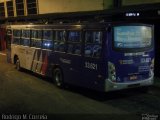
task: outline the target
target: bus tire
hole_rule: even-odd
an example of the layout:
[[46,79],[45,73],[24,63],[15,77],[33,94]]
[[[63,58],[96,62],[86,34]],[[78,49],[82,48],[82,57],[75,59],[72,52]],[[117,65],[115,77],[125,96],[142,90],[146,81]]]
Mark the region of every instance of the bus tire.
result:
[[20,60],[18,58],[16,61],[16,68],[19,72],[21,69],[20,64]]
[[53,71],[53,80],[57,87],[62,88],[63,88],[64,85],[63,80],[63,74],[61,69],[59,68],[55,68]]

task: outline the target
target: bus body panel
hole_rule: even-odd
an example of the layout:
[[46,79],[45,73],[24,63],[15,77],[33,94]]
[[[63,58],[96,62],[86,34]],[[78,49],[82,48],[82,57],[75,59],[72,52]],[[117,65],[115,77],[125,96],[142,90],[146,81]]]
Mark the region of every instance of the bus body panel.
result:
[[[63,72],[64,78],[64,82],[70,84],[83,87],[95,89],[100,90],[100,88],[103,92],[104,88],[104,80],[106,77],[105,69],[107,68],[106,64],[106,62],[105,62],[101,59],[83,58],[85,57],[74,55],[67,55],[64,53],[59,53],[53,52],[49,57],[50,62],[49,63],[56,65],[60,65]],[[106,67],[104,67],[105,65]]]
[[[147,49],[140,49],[140,50],[133,48],[135,49],[130,50],[130,49],[123,51],[121,49],[117,50],[114,47],[113,43],[114,37],[112,32],[110,35],[107,35],[110,37],[108,42],[110,46],[108,48],[109,52],[108,53],[108,78],[106,81],[106,91],[110,90],[114,90],[128,88],[144,86],[148,86],[153,84],[154,70],[154,43],[153,41],[154,37],[151,38],[152,43],[151,48]],[[146,25],[140,24],[137,26],[144,26]],[[152,28],[154,27],[150,26],[152,30],[154,29]],[[132,26],[132,25],[133,24],[129,25]],[[123,35],[125,34],[124,32]]]
[[[118,56],[116,52],[112,52],[112,55],[110,57],[114,59],[110,59],[109,62],[114,63],[115,63],[116,67],[115,65],[116,70],[117,82],[121,83],[126,82],[132,82],[137,81],[144,80],[152,76],[153,76],[153,72],[151,68],[153,65],[154,61],[153,52],[147,52],[135,53],[138,54],[142,54],[140,55],[127,56],[128,53],[123,53],[122,54],[118,53]],[[134,53],[129,53],[130,54],[136,54]],[[115,57],[116,55],[116,59]]]
[[53,52],[49,59],[51,63],[52,64],[56,65],[60,65],[61,70],[62,69],[64,77],[64,82],[66,83],[75,84],[79,84],[80,80],[79,82],[79,79],[76,79],[78,78],[76,77],[81,75],[81,69],[82,65],[81,60],[82,62],[81,58],[82,60],[81,56],[75,55],[66,55],[66,53]]
[[[46,49],[12,44],[11,47],[11,53],[12,63],[14,63],[14,58],[16,54],[19,57],[21,66],[24,68],[45,76],[53,77],[53,72],[54,68],[59,67],[62,71],[65,84],[66,83],[79,86],[101,91],[109,91],[128,88],[133,87],[145,86],[153,84],[153,78],[154,72],[153,74],[154,62],[154,46],[147,50],[132,52],[125,51],[121,51],[114,49],[113,44],[113,31],[107,28],[111,28],[114,27],[107,23],[108,24],[91,25],[85,24],[87,25],[62,25],[58,26],[58,25],[53,26],[45,25],[28,26],[31,31],[35,29],[43,30],[47,29],[51,29],[53,31],[57,31],[62,30],[66,32],[73,30],[77,30],[82,32],[81,40],[82,48],[81,54],[77,55],[71,54],[66,52],[60,52],[53,49]],[[87,44],[85,40],[85,35],[87,30],[91,31],[98,30],[103,32],[101,55],[99,58],[85,56],[85,45]],[[21,25],[19,29],[23,29],[26,27],[24,24],[23,28]],[[16,25],[12,28],[16,29]],[[66,45],[70,43],[65,42]],[[139,26],[142,24],[138,24]],[[131,24],[126,24],[129,25]]]
[[34,48],[32,48],[25,46],[25,47],[13,45],[12,43],[11,47],[12,51],[11,55],[12,61],[13,64],[14,62],[14,57],[17,56],[20,61],[20,65],[21,67],[39,74],[44,75],[49,75],[49,70],[51,70],[47,67],[49,67],[48,59],[49,55],[50,57],[51,51]]

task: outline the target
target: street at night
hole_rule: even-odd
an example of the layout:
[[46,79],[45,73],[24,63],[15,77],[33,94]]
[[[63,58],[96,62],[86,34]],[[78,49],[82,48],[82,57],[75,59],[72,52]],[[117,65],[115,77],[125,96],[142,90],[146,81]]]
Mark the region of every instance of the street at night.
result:
[[120,116],[127,119],[130,115],[131,119],[135,117],[138,119],[141,119],[143,114],[158,115],[160,111],[160,79],[156,79],[155,83],[146,94],[140,90],[142,89],[126,90],[115,92],[105,93],[105,94],[81,88],[71,87],[70,86],[65,89],[60,89],[50,82],[49,78],[43,78],[34,74],[24,70],[20,72],[16,70],[14,65],[6,62],[6,55],[0,55],[0,109],[1,113],[6,114],[16,113],[17,114],[31,114],[29,113],[36,114],[51,114],[49,115],[57,114],[60,116],[69,114],[73,115],[77,114],[82,115],[94,115],[98,117],[101,116],[119,119],[115,116]]

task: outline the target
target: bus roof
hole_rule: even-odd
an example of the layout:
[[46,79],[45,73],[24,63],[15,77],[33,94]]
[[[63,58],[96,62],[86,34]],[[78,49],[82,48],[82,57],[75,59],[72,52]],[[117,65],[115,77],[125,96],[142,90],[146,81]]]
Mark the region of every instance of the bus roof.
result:
[[31,28],[36,29],[43,29],[41,28],[46,29],[103,29],[109,26],[111,24],[107,23],[81,23],[83,24],[79,23],[75,24],[71,23],[61,23],[57,24],[26,24],[24,25],[25,24],[10,25],[5,26],[9,29],[33,29]]

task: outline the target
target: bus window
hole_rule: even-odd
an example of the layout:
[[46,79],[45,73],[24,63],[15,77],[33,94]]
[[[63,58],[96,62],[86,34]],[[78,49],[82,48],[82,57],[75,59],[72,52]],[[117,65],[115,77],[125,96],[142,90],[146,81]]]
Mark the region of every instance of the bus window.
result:
[[117,26],[115,27],[114,28],[114,48],[121,50],[127,49],[130,50],[134,51],[135,50],[139,49],[143,50],[144,48],[148,48],[152,46],[152,28],[148,26],[149,27],[145,26]]
[[53,31],[51,30],[44,30],[43,33],[43,49],[52,49],[53,47]]
[[32,36],[31,37],[33,38],[37,38],[37,31],[36,30],[32,30]]
[[67,53],[75,54],[80,55],[81,53],[81,35],[80,31],[69,31],[68,36],[68,46]]
[[100,31],[86,31],[85,36],[85,56],[88,57],[100,57],[101,53],[102,45],[102,32]]
[[31,47],[35,47],[40,48],[42,47],[42,38],[41,40],[42,36],[42,31],[40,30],[32,30],[31,34],[32,32],[31,37]]
[[42,39],[42,30],[37,30],[37,37],[38,39]]
[[53,31],[51,30],[43,30],[43,39],[50,40],[54,39],[53,38]]
[[30,30],[22,30],[22,38],[20,43],[22,44],[20,45],[29,46],[30,46]]
[[61,30],[57,31],[56,32],[56,40],[61,41],[65,42],[63,41],[65,41],[65,37],[66,35],[65,31],[59,31]]
[[41,40],[32,39],[31,47],[34,47],[41,48],[42,42]]
[[13,30],[13,44],[19,44],[21,36],[21,30]]
[[80,31],[69,31],[68,40],[70,42],[80,42],[80,38],[81,40],[80,35]]
[[66,34],[65,31],[61,31],[60,30],[56,31],[56,33],[54,43],[54,50],[57,51],[61,52],[65,52],[65,47],[66,47],[65,42],[65,38]]

